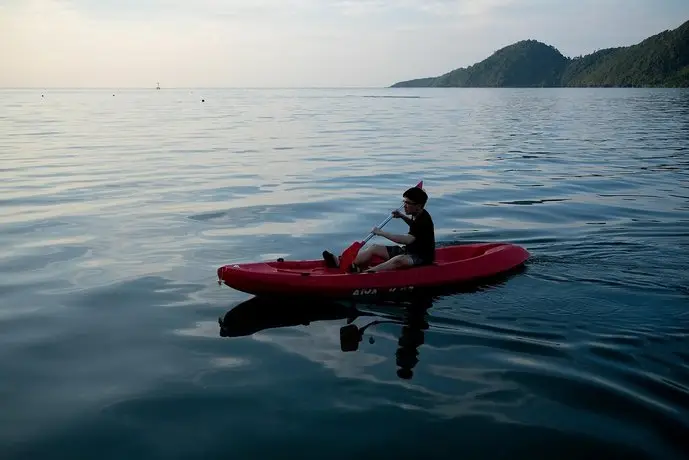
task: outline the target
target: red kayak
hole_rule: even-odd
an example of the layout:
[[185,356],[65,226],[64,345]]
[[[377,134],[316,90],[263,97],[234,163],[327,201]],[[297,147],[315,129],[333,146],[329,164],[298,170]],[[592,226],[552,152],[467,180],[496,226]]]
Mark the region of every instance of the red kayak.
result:
[[371,273],[342,273],[339,269],[326,267],[322,259],[294,261],[283,260],[234,264],[222,266],[217,271],[218,281],[240,291],[256,295],[290,295],[335,297],[340,298],[401,293],[422,288],[436,288],[488,278],[510,271],[522,265],[529,258],[529,253],[522,247],[505,243],[478,243],[438,247],[436,251],[436,262],[431,265]]

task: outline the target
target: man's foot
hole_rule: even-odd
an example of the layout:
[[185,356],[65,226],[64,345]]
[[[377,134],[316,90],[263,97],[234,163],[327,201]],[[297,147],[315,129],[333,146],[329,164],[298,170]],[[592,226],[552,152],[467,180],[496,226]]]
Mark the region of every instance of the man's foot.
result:
[[353,262],[349,268],[349,272],[356,273],[362,273],[362,269],[356,264],[354,263]]
[[325,262],[326,267],[333,268],[335,268],[339,267],[339,261],[337,257],[328,251],[326,250],[327,251],[323,251],[322,255]]

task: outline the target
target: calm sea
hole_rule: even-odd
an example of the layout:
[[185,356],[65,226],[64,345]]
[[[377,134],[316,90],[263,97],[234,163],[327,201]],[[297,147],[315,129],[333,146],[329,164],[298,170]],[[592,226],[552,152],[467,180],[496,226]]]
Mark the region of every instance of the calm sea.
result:
[[[0,459],[136,459],[573,458],[686,458],[689,421],[689,91],[669,89],[221,89],[93,90],[1,90],[0,120]],[[522,245],[533,255],[522,272],[481,289],[396,305],[248,302],[252,297],[217,284],[216,268],[227,263],[278,258],[319,258],[323,248],[336,252],[362,237],[399,205],[402,191],[423,179],[440,244],[501,240]],[[353,347],[342,342],[348,321],[360,328],[376,320]],[[235,333],[221,338],[217,320],[231,310]],[[406,225],[395,219],[385,228],[404,232]]]

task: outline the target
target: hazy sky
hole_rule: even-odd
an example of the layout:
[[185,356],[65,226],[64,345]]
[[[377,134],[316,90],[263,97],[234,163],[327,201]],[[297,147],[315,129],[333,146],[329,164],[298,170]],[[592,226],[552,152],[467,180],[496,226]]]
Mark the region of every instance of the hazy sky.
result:
[[202,87],[387,86],[401,80],[436,75],[480,61],[498,49],[519,40],[532,38],[551,44],[568,56],[587,54],[601,48],[633,44],[663,30],[675,28],[689,18],[689,0],[0,0],[0,87],[153,87],[159,80],[162,87]]

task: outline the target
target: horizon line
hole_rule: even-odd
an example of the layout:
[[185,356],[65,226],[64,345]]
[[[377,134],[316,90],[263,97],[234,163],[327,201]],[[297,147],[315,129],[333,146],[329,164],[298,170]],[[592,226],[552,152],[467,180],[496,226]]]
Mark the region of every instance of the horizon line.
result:
[[632,87],[624,86],[455,86],[430,86],[410,87],[376,86],[318,86],[264,87],[219,86],[207,87],[199,86],[158,88],[152,87],[70,87],[0,87],[0,91],[14,90],[29,91],[71,90],[108,91],[125,91],[138,90],[155,92],[168,90],[379,90],[388,89],[396,91],[405,90],[430,90],[489,89],[568,89],[687,89],[683,87],[645,86]]
[[345,85],[339,86],[312,86],[307,85],[303,86],[174,86],[157,88],[154,86],[10,86],[0,87],[0,90],[14,89],[26,90],[43,89],[47,90],[54,89],[78,89],[101,90],[127,90],[136,89],[158,91],[174,89],[385,89],[392,88],[389,86],[363,85],[362,86],[354,85],[349,86]]

